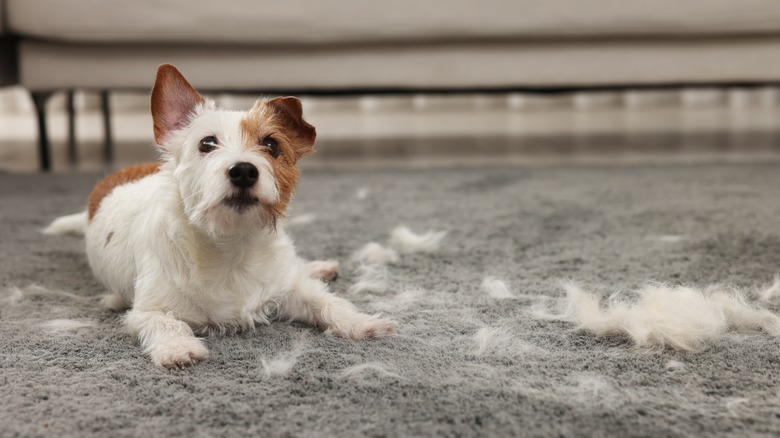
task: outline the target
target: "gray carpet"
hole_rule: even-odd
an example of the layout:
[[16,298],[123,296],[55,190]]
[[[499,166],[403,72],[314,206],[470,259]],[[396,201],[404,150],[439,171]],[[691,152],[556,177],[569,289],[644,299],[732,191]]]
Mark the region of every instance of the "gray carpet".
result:
[[[648,280],[704,285],[720,281],[751,289],[766,286],[780,267],[780,170],[775,164],[723,165],[430,170],[426,171],[306,171],[292,214],[315,213],[315,222],[291,229],[304,257],[346,260],[352,251],[371,240],[383,241],[392,228],[402,223],[417,231],[444,229],[449,231],[440,252],[408,255],[389,268],[390,292],[349,294],[356,275],[347,268],[333,288],[367,310],[382,310],[400,323],[397,337],[355,343],[328,337],[300,325],[277,323],[244,334],[206,339],[212,357],[191,369],[175,372],[155,368],[141,352],[136,341],[121,330],[118,316],[98,308],[99,284],[91,277],[80,239],[42,236],[37,230],[55,216],[78,211],[97,175],[0,175],[0,436],[330,436],[489,435],[640,436],[780,434],[780,340],[761,333],[731,333],[698,353],[637,351],[625,337],[597,338],[566,323],[533,319],[529,308],[562,296],[559,281],[566,278],[603,291],[635,287]],[[518,299],[495,300],[479,289],[488,274],[507,280]],[[261,362],[285,357],[292,351],[302,352],[288,376],[266,377]],[[88,325],[57,335],[45,323],[58,319],[76,320]],[[480,349],[473,336],[482,328],[504,329]],[[368,199],[360,201],[354,196],[359,187],[369,187]],[[348,368],[367,363],[382,364],[364,369]]]

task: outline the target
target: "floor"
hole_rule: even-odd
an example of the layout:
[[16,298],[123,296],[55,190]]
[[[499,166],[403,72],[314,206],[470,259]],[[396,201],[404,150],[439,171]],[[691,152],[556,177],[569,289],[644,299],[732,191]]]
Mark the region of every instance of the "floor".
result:
[[[105,437],[168,436],[208,437],[285,436],[776,436],[780,435],[778,360],[780,339],[760,330],[728,331],[695,352],[637,349],[626,336],[597,337],[572,323],[539,317],[538,308],[556,312],[565,307],[561,280],[573,280],[591,292],[630,290],[651,280],[704,287],[714,283],[735,285],[748,292],[767,287],[780,267],[780,173],[774,163],[718,165],[553,166],[408,170],[308,170],[302,179],[290,217],[309,217],[289,227],[301,256],[342,260],[343,270],[331,289],[367,312],[380,312],[398,322],[398,335],[359,343],[328,336],[313,328],[279,321],[240,334],[208,337],[209,360],[176,373],[155,367],[121,325],[121,316],[101,308],[98,300],[105,290],[91,275],[81,238],[42,235],[39,230],[53,217],[79,211],[98,174],[0,174],[0,407],[3,436]],[[392,229],[402,224],[414,231],[440,230],[449,232],[434,252],[404,254],[386,269],[386,287],[355,287],[363,274],[348,263],[351,254],[370,241],[385,244]],[[488,276],[504,281],[509,291],[498,295],[481,286]],[[780,302],[761,303],[777,313]]]
[[[306,116],[318,129],[318,153],[304,162],[306,167],[359,166],[430,166],[474,164],[614,163],[703,161],[776,160],[780,150],[780,90],[773,88],[752,89],[653,91],[632,91],[620,93],[586,93],[544,96],[522,94],[447,96],[367,96],[359,98],[304,98]],[[91,95],[80,93],[77,123],[79,166],[75,169],[68,167],[65,155],[66,118],[62,108],[62,96],[55,97],[49,104],[54,171],[105,170],[100,158],[103,137],[101,116]],[[11,104],[0,105],[0,169],[27,172],[37,170],[36,123],[26,95],[21,90],[12,90],[5,98]],[[154,159],[155,151],[151,144],[151,123],[146,94],[117,93],[112,98],[116,167]],[[213,96],[226,108],[246,108],[252,104],[253,97]]]

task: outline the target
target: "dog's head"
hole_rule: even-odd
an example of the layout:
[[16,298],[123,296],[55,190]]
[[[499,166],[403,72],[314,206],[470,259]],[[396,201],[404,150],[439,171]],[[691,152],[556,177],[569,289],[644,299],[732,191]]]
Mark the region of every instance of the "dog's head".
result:
[[229,234],[262,226],[273,228],[291,200],[299,174],[296,164],[300,158],[312,152],[316,135],[315,128],[303,120],[301,102],[292,96],[258,100],[249,111],[228,111],[217,108],[214,102],[201,96],[174,66],[165,64],[159,67],[151,98],[155,140],[165,159],[174,165],[173,176],[180,192],[185,213],[191,223],[213,235]]

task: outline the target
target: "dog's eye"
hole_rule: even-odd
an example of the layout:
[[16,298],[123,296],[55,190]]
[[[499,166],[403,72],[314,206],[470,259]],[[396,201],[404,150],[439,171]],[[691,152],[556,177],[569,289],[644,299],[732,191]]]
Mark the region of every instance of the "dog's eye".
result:
[[200,142],[199,147],[199,151],[205,154],[211,152],[217,148],[217,140],[215,136],[209,136],[204,138]]
[[273,138],[269,136],[264,138],[261,142],[261,146],[268,148],[269,152],[273,157],[277,157],[279,154],[278,142]]

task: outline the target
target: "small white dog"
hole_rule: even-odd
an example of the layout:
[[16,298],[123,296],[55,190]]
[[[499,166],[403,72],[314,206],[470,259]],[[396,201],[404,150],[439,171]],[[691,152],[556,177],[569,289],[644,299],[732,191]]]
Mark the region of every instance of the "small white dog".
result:
[[89,198],[87,212],[57,219],[44,231],[51,234],[85,232],[88,260],[96,276],[111,292],[103,302],[113,310],[130,309],[124,320],[155,364],[168,368],[182,368],[207,358],[208,350],[195,333],[249,328],[276,319],[299,321],[322,328],[326,333],[356,340],[395,332],[394,322],[359,312],[351,302],[331,294],[323,280],[335,276],[335,263],[302,261],[285,231],[283,214],[292,196],[299,174],[296,161],[313,151],[315,128],[303,120],[301,102],[293,96],[259,100],[249,112],[225,111],[200,95],[172,65],[161,65],[158,70],[151,98],[155,140],[162,154],[162,162],[139,165],[116,172],[98,183]]

